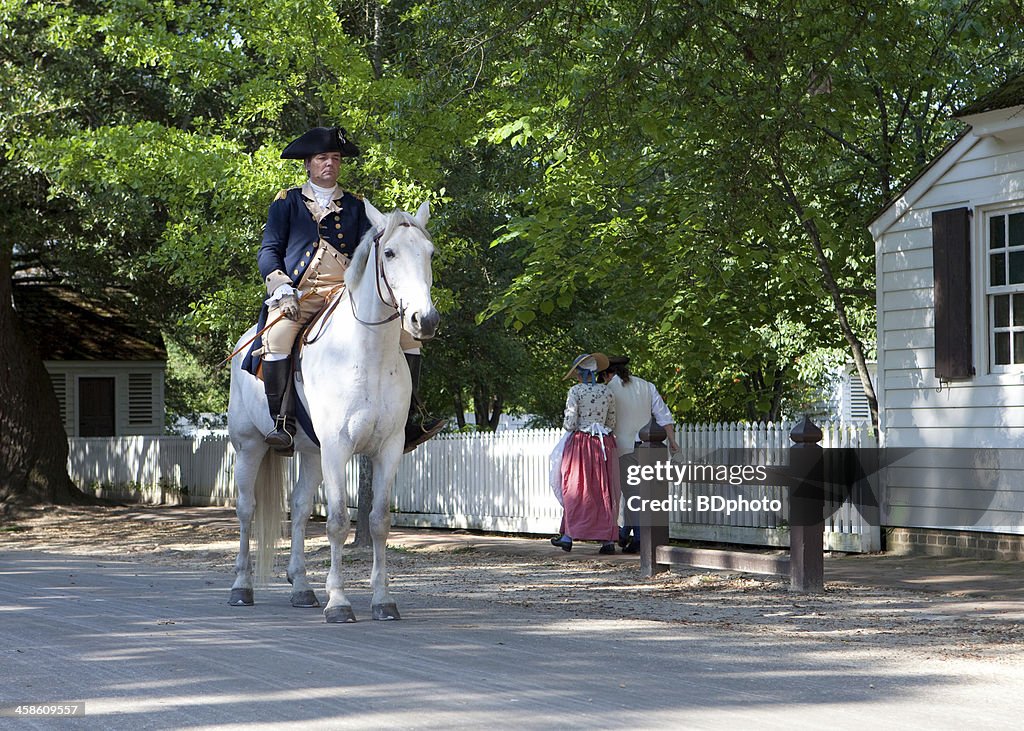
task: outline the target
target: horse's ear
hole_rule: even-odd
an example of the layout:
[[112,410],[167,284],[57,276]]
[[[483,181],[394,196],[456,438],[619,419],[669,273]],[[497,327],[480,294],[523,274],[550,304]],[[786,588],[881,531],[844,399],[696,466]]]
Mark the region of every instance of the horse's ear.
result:
[[420,206],[415,214],[414,219],[421,228],[425,228],[430,216],[430,211],[429,200],[425,200]]
[[386,224],[386,217],[373,206],[370,201],[364,198],[363,202],[369,221],[374,228],[380,230],[384,229]]

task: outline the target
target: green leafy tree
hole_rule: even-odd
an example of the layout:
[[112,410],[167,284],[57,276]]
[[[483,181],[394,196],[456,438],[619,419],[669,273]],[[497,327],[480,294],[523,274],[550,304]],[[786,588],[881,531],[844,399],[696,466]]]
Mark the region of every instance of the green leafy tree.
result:
[[[0,179],[7,211],[0,248],[0,337],[5,353],[16,354],[0,377],[6,440],[0,497],[6,504],[69,500],[75,494],[66,473],[66,442],[42,363],[19,334],[16,314],[10,309],[12,274],[29,267],[55,281],[102,296],[117,290],[205,362],[216,362],[254,315],[259,289],[253,257],[266,207],[278,187],[298,176],[276,157],[283,137],[330,117],[358,129],[367,117],[344,117],[321,99],[345,99],[362,105],[372,73],[361,43],[348,37],[330,8],[310,3],[307,15],[295,14],[293,4],[204,3],[148,4],[110,1],[61,3],[7,2],[0,6],[0,73],[5,91]],[[381,175],[389,162],[372,155],[367,173]]]
[[22,159],[23,146],[33,139],[63,137],[75,121],[86,123],[100,113],[116,116],[144,109],[161,90],[143,85],[124,69],[102,63],[93,49],[68,50],[61,38],[61,25],[74,9],[26,2],[8,2],[0,6],[0,105],[0,189],[3,211],[0,223],[0,348],[6,362],[0,372],[0,415],[5,441],[0,453],[0,509],[6,510],[33,503],[83,499],[66,475],[67,448],[55,395],[33,342],[46,333],[24,332],[13,306],[12,289],[17,281],[50,279],[96,294],[104,290],[98,273],[119,268],[125,248],[106,245],[115,240],[128,247],[147,231],[143,225],[121,238],[123,222],[98,216],[101,207],[115,213],[128,201],[113,193],[88,202],[52,193],[44,177]]
[[521,191],[497,242],[524,250],[524,270],[487,312],[522,328],[596,286],[652,335],[661,363],[678,364],[677,378],[669,389],[679,407],[689,414],[757,418],[775,415],[799,376],[796,354],[843,347],[858,365],[870,400],[875,401],[865,366],[873,331],[873,250],[865,228],[873,212],[956,132],[950,113],[1019,62],[1019,10],[1015,4],[921,0],[910,3],[828,3],[815,0],[741,4],[712,2],[583,2],[569,6],[495,6],[489,3],[431,3],[440,18],[454,6],[469,8],[466,30],[445,45],[475,50],[461,56],[460,74],[447,71],[486,112],[490,142],[531,150],[535,176]]

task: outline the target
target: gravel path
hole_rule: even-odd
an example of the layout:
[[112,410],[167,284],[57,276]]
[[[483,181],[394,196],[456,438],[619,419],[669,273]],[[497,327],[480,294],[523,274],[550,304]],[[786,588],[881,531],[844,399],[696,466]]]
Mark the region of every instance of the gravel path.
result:
[[[846,648],[943,660],[976,660],[1024,670],[1024,607],[1019,601],[980,601],[953,593],[928,592],[828,581],[824,596],[793,595],[785,579],[681,569],[647,580],[640,578],[635,561],[585,555],[590,547],[583,544],[571,557],[544,546],[544,541],[524,539],[491,545],[464,532],[458,535],[395,529],[389,542],[389,575],[400,608],[457,601],[486,601],[576,620],[645,620],[670,623],[695,631],[702,626],[779,643],[798,641],[832,649]],[[0,530],[0,550],[38,550],[69,555],[142,562],[231,573],[237,545],[237,530],[230,510],[191,508],[60,507],[39,511]],[[307,554],[311,582],[321,595],[330,555],[322,523],[311,525]],[[368,591],[370,555],[367,549],[349,549],[345,555],[347,590]],[[286,548],[282,545],[277,566],[280,575],[286,560]],[[423,533],[445,535],[445,541],[423,540]]]

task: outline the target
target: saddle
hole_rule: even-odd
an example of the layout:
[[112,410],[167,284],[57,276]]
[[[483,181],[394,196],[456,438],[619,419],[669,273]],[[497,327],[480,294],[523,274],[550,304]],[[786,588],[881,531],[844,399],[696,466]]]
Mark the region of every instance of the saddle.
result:
[[[332,313],[344,294],[344,285],[339,285],[328,292],[320,309],[305,323],[296,336],[289,359],[290,371],[287,388],[282,398],[282,411],[287,414],[292,414],[298,424],[318,448],[320,443],[303,400],[296,397],[295,383],[302,381],[300,353],[305,345],[316,342],[326,327]],[[263,361],[261,357],[255,374],[258,379],[263,380]],[[315,326],[317,329],[316,334],[309,337]]]

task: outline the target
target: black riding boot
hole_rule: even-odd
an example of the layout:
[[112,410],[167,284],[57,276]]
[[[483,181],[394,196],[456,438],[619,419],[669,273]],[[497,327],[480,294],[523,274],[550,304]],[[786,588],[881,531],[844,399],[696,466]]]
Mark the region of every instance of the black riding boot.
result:
[[405,353],[412,379],[412,396],[408,420],[405,429],[405,443],[404,452],[408,453],[440,432],[447,423],[447,419],[436,419],[425,416],[422,399],[419,395],[420,372],[422,355],[413,354]]
[[270,414],[274,422],[274,429],[266,435],[265,442],[285,454],[291,454],[295,431],[294,419],[291,413],[290,384],[291,371],[289,358],[284,359],[271,361],[264,360],[262,365],[264,384]]

